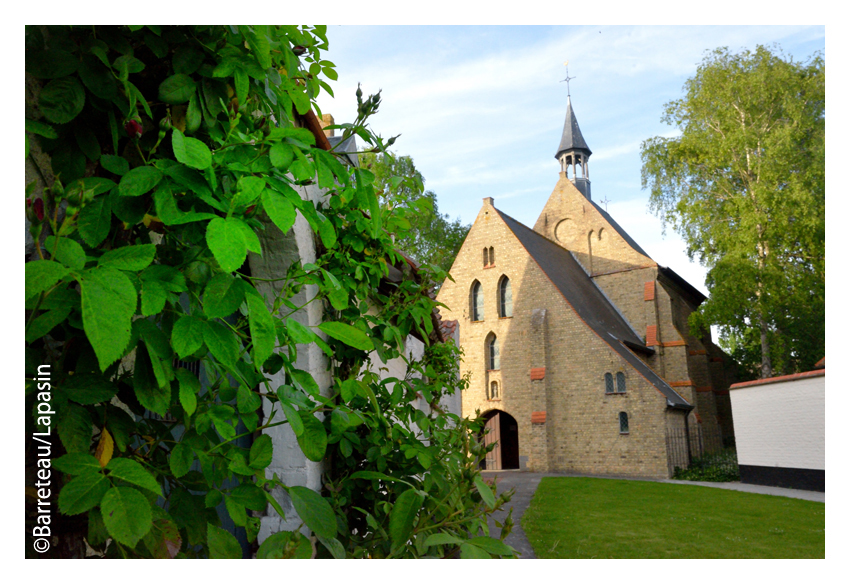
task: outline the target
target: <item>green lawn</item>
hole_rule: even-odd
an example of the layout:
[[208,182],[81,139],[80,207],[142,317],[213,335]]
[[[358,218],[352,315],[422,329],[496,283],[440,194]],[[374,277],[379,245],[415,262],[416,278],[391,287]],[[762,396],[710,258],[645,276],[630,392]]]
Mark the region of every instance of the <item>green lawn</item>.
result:
[[522,517],[521,524],[538,558],[825,558],[825,504],[802,500],[684,484],[585,478],[547,478],[542,480],[528,509]]

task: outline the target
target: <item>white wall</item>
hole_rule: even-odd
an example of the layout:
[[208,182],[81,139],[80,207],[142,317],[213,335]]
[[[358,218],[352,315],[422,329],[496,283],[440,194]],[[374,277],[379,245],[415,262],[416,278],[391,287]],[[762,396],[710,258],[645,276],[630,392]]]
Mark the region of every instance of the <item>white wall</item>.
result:
[[730,393],[737,449],[738,463],[744,465],[825,470],[825,375],[746,387],[733,388]]

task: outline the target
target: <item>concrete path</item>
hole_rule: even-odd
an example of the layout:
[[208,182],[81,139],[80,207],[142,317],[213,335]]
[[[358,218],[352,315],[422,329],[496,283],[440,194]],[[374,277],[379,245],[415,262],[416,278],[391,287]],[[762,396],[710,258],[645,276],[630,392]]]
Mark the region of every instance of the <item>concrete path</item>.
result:
[[513,508],[512,520],[515,526],[505,541],[520,552],[519,559],[534,559],[536,556],[521,526],[521,518],[528,507],[540,482],[543,477],[576,477],[630,480],[645,480],[672,484],[708,487],[795,498],[825,503],[825,493],[818,492],[748,484],[737,482],[718,483],[714,482],[683,481],[668,479],[636,479],[632,477],[614,476],[597,476],[561,473],[538,473],[522,471],[486,471],[481,474],[488,480],[496,479],[497,495],[512,488],[516,491],[506,510],[493,514],[489,520],[490,536],[498,538],[501,530],[495,526],[495,521],[503,522],[509,509]]

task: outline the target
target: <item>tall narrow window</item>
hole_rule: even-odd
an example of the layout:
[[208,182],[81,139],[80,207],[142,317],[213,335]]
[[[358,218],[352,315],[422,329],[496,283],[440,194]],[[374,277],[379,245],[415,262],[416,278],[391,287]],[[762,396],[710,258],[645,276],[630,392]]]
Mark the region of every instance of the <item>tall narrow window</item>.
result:
[[512,293],[510,280],[505,276],[503,276],[499,284],[499,317],[512,317]]
[[617,372],[616,376],[617,388],[617,393],[626,393],[626,382],[624,374],[621,372]]
[[481,321],[484,317],[484,299],[483,288],[479,281],[474,281],[470,294],[471,306],[471,315],[473,321]]
[[489,266],[489,253],[488,248],[485,247],[483,250],[483,265],[485,268]]
[[490,266],[494,266],[495,264],[495,255],[494,248],[491,246],[489,249],[489,262]]
[[605,373],[604,377],[605,383],[605,393],[614,393],[614,385],[613,376],[609,373]]
[[487,344],[488,360],[488,368],[491,370],[496,370],[500,369],[500,362],[498,341],[495,335],[491,335]]
[[619,414],[620,434],[629,434],[629,427],[628,414],[625,412],[620,412]]

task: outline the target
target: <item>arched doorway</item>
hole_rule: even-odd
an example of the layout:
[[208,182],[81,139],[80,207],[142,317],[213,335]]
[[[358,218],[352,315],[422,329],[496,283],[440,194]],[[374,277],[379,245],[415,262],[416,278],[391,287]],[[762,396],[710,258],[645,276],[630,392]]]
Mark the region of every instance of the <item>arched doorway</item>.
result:
[[482,463],[482,469],[489,470],[519,469],[518,424],[515,418],[504,411],[493,410],[483,415],[486,422],[484,440],[485,444],[497,443],[496,447],[487,454],[485,459]]

